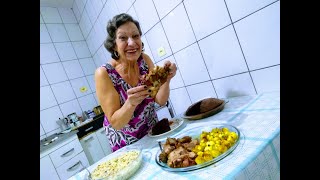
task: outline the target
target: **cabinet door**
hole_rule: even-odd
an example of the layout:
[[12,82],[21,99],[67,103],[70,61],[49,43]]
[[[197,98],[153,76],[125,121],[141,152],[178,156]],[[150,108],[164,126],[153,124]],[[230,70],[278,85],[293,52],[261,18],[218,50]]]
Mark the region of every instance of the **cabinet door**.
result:
[[40,159],[40,180],[60,180],[55,168],[52,162],[51,161],[50,157],[48,155]]
[[86,155],[90,165],[94,164],[96,162],[105,156],[103,151],[101,147],[97,137],[95,133],[92,133],[84,137],[80,140],[80,142]]
[[61,179],[61,180],[65,180],[76,174],[81,171],[85,168],[87,168],[89,165],[87,158],[84,152],[82,152],[76,156],[59,167],[58,166],[57,171]]
[[104,127],[100,128],[100,129],[96,131],[96,135],[104,152],[105,156],[110,155],[108,154],[112,153],[110,145],[108,141],[108,139],[105,133],[105,128]]

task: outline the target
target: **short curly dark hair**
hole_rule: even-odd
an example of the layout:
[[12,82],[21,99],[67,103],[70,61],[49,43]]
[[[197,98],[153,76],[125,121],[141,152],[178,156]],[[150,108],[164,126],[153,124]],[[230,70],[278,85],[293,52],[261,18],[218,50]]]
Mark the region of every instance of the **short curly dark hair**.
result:
[[139,31],[140,37],[142,34],[142,32],[140,27],[139,22],[134,19],[130,15],[125,13],[122,13],[115,16],[110,20],[108,22],[107,27],[107,31],[108,35],[105,41],[104,42],[104,47],[111,53],[111,57],[116,60],[120,59],[114,55],[114,48],[116,44],[115,40],[116,38],[116,32],[119,27],[124,24],[128,22],[133,22],[137,27]]

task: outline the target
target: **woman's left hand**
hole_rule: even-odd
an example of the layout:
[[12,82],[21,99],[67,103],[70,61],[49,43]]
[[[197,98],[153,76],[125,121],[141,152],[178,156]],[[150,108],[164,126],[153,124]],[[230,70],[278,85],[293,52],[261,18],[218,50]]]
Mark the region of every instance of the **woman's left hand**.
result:
[[170,61],[165,61],[164,66],[167,67],[165,66],[169,67],[170,71],[169,70],[169,75],[167,77],[167,81],[170,81],[176,74],[176,72],[177,68],[175,63],[171,63]]

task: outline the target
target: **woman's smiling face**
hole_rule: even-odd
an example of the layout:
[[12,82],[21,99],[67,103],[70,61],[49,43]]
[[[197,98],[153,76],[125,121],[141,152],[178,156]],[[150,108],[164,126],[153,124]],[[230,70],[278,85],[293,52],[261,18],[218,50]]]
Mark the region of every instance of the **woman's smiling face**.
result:
[[142,49],[142,43],[140,34],[138,29],[134,23],[132,22],[127,22],[119,27],[116,32],[116,45],[115,50],[119,53],[120,59],[122,59],[132,61],[136,61],[139,57],[141,55]]

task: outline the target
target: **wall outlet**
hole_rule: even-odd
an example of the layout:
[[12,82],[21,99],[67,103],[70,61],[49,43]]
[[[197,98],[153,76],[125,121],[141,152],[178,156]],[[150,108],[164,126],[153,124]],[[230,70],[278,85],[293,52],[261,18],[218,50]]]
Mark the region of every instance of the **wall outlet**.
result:
[[163,48],[165,47],[161,47],[157,49],[158,56],[161,57],[165,55],[166,53],[165,49]]

